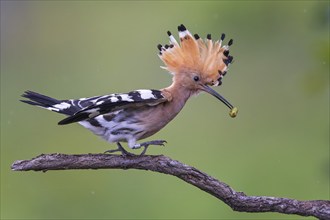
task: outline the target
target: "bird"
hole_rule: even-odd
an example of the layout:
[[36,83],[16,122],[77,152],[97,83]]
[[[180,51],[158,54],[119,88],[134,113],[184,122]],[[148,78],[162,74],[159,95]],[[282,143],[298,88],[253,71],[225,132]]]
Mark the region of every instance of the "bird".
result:
[[139,155],[144,155],[150,145],[165,146],[166,140],[154,140],[138,143],[138,141],[149,137],[158,132],[177,116],[184,106],[189,98],[202,92],[208,93],[216,98],[226,105],[230,110],[229,115],[235,118],[239,110],[210,86],[221,86],[223,77],[227,74],[229,65],[233,62],[233,58],[229,53],[229,48],[233,43],[232,38],[224,45],[225,34],[221,34],[220,39],[214,42],[209,33],[204,40],[197,34],[192,35],[183,24],[178,26],[179,43],[175,38],[170,31],[166,31],[169,38],[169,44],[161,45],[156,45],[159,51],[158,55],[165,65],[160,67],[169,72],[172,76],[172,84],[165,88],[157,90],[155,89],[140,89],[131,91],[127,93],[115,93],[107,95],[76,99],[59,100],[28,90],[21,96],[27,99],[19,101],[68,116],[57,123],[60,125],[65,125],[73,123],[78,123],[109,142],[117,144],[117,148],[105,151],[105,153],[113,153],[118,152],[125,156],[138,156],[124,149],[121,143],[125,141],[130,149],[138,149],[143,148],[143,150]]

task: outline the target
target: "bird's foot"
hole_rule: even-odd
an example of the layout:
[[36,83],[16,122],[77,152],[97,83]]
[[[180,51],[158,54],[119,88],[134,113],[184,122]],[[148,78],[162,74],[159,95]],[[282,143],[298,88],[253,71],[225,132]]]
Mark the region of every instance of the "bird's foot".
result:
[[119,142],[117,142],[118,149],[108,150],[103,153],[108,153],[121,152],[123,156],[136,156],[136,155],[125,150]]
[[140,156],[144,155],[146,153],[147,149],[150,145],[160,146],[164,146],[165,142],[166,143],[168,142],[164,140],[152,140],[154,141],[149,141],[134,145],[133,148],[134,149],[138,149],[142,147],[144,147],[143,151],[141,152]]

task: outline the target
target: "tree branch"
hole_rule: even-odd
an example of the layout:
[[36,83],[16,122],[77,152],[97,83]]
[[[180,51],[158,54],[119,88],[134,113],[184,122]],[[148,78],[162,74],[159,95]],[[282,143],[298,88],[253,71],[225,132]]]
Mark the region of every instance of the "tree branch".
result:
[[172,175],[177,177],[188,183],[193,185],[206,192],[214,196],[230,206],[233,210],[243,212],[275,212],[287,214],[295,214],[303,216],[313,216],[322,219],[330,219],[330,201],[324,200],[299,201],[294,199],[260,196],[248,196],[241,192],[237,192],[226,184],[202,172],[197,169],[162,155],[156,156],[145,155],[143,156],[127,156],[103,154],[85,154],[77,155],[55,154],[42,154],[30,160],[25,160],[15,161],[10,168],[15,171],[40,171],[57,170],[80,169],[134,169],[147,170]]

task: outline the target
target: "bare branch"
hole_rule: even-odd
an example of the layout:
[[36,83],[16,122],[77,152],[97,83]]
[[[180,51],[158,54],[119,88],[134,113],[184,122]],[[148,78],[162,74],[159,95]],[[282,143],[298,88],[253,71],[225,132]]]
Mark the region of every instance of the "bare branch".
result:
[[294,199],[260,196],[248,196],[241,192],[237,192],[226,184],[202,172],[197,169],[162,155],[156,156],[145,155],[143,156],[127,156],[103,154],[85,154],[77,155],[55,154],[43,154],[30,160],[15,161],[11,168],[15,171],[40,171],[57,170],[80,169],[133,169],[148,170],[175,176],[185,181],[214,196],[229,205],[233,210],[243,212],[275,212],[287,214],[295,214],[303,216],[313,216],[322,219],[330,219],[330,201],[324,200],[299,201]]

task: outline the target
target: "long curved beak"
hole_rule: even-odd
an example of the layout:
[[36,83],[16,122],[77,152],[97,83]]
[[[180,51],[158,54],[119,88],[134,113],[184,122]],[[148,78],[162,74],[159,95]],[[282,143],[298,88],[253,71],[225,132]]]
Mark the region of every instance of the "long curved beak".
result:
[[235,107],[228,101],[222,96],[210,87],[207,85],[201,85],[204,91],[212,95],[222,102],[223,103],[230,109],[230,113],[229,113],[231,117],[236,117],[237,113],[238,113],[238,109]]

